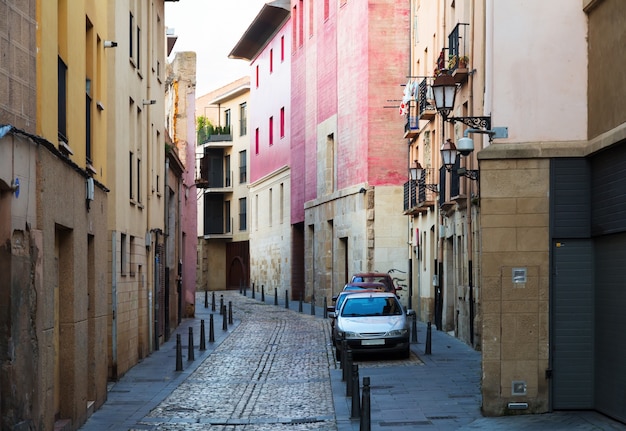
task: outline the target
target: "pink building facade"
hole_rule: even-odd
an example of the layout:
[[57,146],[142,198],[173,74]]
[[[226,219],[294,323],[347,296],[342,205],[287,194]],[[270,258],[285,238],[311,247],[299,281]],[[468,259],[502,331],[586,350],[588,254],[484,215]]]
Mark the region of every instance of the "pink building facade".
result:
[[250,61],[249,136],[249,173],[250,228],[249,233],[250,255],[250,281],[256,290],[283,291],[292,289],[291,270],[291,232],[289,216],[291,190],[290,143],[291,87],[291,26],[289,0],[277,0],[264,5],[240,40],[230,53],[230,57],[244,59]]
[[409,3],[392,1],[313,1],[291,0],[292,29],[292,71],[291,160],[292,180],[291,217],[294,239],[292,279],[305,287],[307,298],[313,295],[319,300],[339,291],[353,272],[370,271],[407,270],[406,221],[402,216],[402,185],[407,179],[406,142],[396,133],[404,127],[402,118],[389,100],[402,91],[400,87],[406,80],[409,48]]

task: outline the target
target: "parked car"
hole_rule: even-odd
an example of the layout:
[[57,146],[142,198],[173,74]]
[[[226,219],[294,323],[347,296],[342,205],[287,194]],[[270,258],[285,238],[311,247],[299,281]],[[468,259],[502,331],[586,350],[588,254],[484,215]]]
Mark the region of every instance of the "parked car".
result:
[[[372,290],[368,289],[354,288],[356,287],[349,284],[345,285],[343,290],[337,295],[332,297],[333,305],[327,306],[327,311],[330,318],[331,328],[331,334],[333,345],[335,341],[334,335],[335,319],[335,311],[340,309],[343,302],[348,295],[356,293],[373,292],[379,292],[383,291],[378,284],[380,283],[375,283]],[[346,286],[348,288],[346,291]]]
[[386,273],[381,273],[372,272],[368,273],[357,273],[352,276],[351,282],[374,282],[383,283],[385,286],[385,291],[390,292],[396,293],[403,289],[399,286],[396,286],[390,274]]
[[364,352],[394,352],[406,358],[410,356],[410,345],[409,341],[410,329],[410,316],[415,312],[412,310],[406,311],[399,301],[395,293],[387,292],[355,292],[346,296],[341,305],[335,312],[329,313],[329,317],[334,318],[335,322],[332,336],[338,360],[342,355],[342,340],[346,341],[348,347],[355,353]]
[[387,291],[387,285],[381,282],[365,281],[351,281],[344,286],[343,291],[360,291],[364,290]]

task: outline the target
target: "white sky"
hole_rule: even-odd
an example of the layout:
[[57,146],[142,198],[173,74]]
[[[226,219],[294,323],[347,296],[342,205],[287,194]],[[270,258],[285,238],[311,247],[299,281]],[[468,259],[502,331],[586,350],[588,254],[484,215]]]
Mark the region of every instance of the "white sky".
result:
[[173,29],[178,38],[169,60],[171,61],[176,52],[191,51],[196,52],[196,96],[198,97],[223,86],[241,77],[249,75],[249,62],[242,60],[229,59],[228,55],[243,34],[260,11],[263,5],[270,0],[181,0],[177,2],[165,2],[165,24],[168,28]]

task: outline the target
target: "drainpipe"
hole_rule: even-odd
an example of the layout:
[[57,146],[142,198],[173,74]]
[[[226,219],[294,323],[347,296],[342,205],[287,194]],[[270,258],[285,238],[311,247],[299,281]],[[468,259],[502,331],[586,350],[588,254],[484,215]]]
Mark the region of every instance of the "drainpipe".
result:
[[111,339],[112,357],[113,377],[117,379],[117,267],[116,263],[117,251],[117,243],[116,241],[117,231],[114,230],[111,234],[111,268],[112,274],[111,309],[112,316],[111,335],[112,341]]
[[165,154],[164,190],[164,236],[163,259],[163,264],[166,268],[166,279],[164,285],[165,290],[164,295],[164,310],[165,328],[164,339],[165,341],[169,340],[169,316],[170,312],[169,307],[169,301],[170,291],[169,287],[171,276],[171,270],[168,266],[169,262],[167,258],[168,254],[170,231],[169,208],[170,197],[168,175],[170,166],[167,154]]

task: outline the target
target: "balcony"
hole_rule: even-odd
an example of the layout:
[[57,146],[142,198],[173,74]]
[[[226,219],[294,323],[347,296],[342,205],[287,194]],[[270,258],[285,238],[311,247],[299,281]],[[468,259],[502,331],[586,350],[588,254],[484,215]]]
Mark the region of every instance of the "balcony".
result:
[[232,171],[224,171],[221,165],[217,165],[213,164],[214,169],[211,169],[212,161],[213,159],[207,155],[205,155],[196,159],[196,172],[195,177],[196,186],[201,189],[204,189],[204,193],[233,193],[233,175]]
[[404,132],[404,138],[408,139],[416,137],[419,133],[419,118],[416,114],[417,108],[413,103],[409,103],[409,110],[407,118],[407,122],[405,123]]
[[230,126],[214,126],[209,125],[203,128],[202,128],[197,131],[197,145],[205,145],[211,147],[231,147],[233,139]]
[[469,34],[468,28],[470,24],[458,23],[448,37],[448,63],[447,68],[457,83],[462,83],[466,81],[468,77],[470,68],[469,67]]
[[436,108],[434,102],[434,98],[432,94],[432,89],[426,77],[420,83],[418,87],[418,107],[417,117],[419,120],[423,120],[430,121],[435,118],[437,113]]
[[411,180],[406,182],[404,185],[404,215],[414,215],[425,212],[432,208],[436,205],[438,192],[437,190],[438,186],[431,181],[435,176],[435,169],[424,169],[424,175],[419,179],[415,181]]

